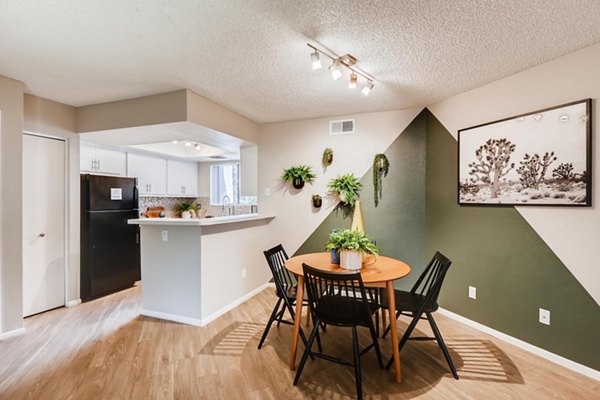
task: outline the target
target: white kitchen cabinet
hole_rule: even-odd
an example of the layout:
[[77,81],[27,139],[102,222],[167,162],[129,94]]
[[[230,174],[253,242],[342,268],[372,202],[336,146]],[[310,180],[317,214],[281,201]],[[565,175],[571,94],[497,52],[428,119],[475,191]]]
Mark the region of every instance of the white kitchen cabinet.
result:
[[186,197],[197,197],[198,193],[198,165],[194,162],[186,162],[171,160],[167,160],[167,195],[171,196]]
[[132,153],[128,153],[127,158],[127,176],[138,178],[138,188],[140,196],[165,196],[167,187],[167,160],[165,159],[136,154]]
[[83,172],[87,172],[95,174],[103,174],[120,176],[124,176],[126,172],[126,154],[120,151],[107,149],[83,143],[80,145],[80,170]]

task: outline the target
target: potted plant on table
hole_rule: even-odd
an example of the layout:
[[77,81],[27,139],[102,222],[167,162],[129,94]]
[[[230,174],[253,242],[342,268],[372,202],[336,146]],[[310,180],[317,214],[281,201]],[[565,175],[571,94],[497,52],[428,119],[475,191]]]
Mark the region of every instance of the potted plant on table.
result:
[[340,266],[345,269],[354,270],[358,270],[362,268],[363,254],[368,254],[377,255],[380,251],[370,238],[363,232],[346,229],[334,231],[330,234],[326,248],[329,250],[335,250],[340,252]]
[[284,170],[282,177],[282,181],[283,180],[291,184],[296,189],[301,189],[305,183],[311,183],[317,176],[312,170],[311,166],[305,165],[297,165],[290,168]]
[[354,174],[350,173],[350,174],[341,175],[336,178],[332,179],[328,184],[328,188],[337,193],[339,198],[341,202],[347,205],[352,207],[355,203],[359,196],[360,188],[361,190],[362,185],[359,180]]
[[200,207],[197,205],[192,202],[194,201],[189,201],[187,202],[183,202],[178,204],[175,208],[176,211],[179,216],[183,219],[189,219],[196,214]]

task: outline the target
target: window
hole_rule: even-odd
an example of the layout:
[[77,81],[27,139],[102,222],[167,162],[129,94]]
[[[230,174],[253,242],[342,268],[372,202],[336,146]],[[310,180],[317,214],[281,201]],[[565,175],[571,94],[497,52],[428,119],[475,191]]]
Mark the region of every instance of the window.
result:
[[211,195],[210,200],[210,205],[220,205],[224,203],[236,204],[239,203],[240,183],[239,173],[240,169],[240,163],[236,163],[234,164],[219,164],[211,165],[211,184],[210,191]]

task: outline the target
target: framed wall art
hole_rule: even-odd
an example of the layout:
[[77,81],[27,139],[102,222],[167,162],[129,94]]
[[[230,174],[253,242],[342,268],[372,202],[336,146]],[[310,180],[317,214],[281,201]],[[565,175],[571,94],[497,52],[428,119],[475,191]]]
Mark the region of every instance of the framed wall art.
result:
[[591,156],[591,98],[463,129],[458,131],[458,201],[459,205],[580,206],[592,206]]

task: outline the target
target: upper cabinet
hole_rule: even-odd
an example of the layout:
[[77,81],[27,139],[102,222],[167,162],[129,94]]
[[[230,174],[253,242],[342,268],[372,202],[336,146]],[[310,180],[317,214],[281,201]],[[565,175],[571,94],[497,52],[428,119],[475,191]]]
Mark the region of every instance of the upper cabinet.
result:
[[126,173],[126,154],[120,151],[107,149],[90,145],[86,143],[82,143],[80,147],[80,170],[83,172],[87,172],[97,174],[103,174],[120,176],[124,176]]
[[133,153],[128,153],[127,160],[127,176],[138,178],[138,188],[140,196],[165,196],[167,189],[167,160]]
[[194,162],[186,162],[171,160],[167,160],[167,195],[181,197],[198,197],[198,165]]

